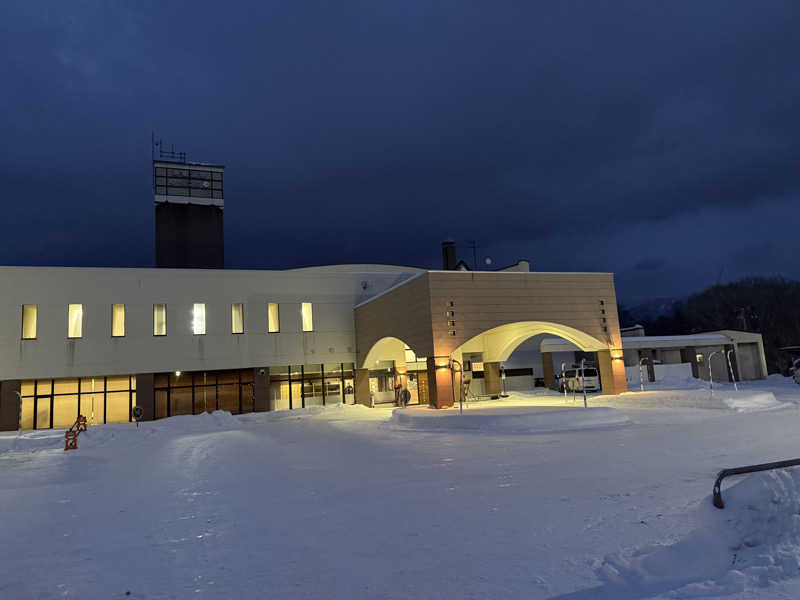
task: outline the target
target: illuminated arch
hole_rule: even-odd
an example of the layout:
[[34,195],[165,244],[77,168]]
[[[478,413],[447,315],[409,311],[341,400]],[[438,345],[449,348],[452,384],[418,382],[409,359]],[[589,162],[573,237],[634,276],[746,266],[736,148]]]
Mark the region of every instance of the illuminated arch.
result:
[[565,339],[587,353],[608,350],[610,345],[584,332],[572,327],[557,323],[541,321],[525,321],[506,324],[487,330],[468,340],[456,349],[453,354],[459,354],[465,352],[483,352],[485,362],[501,362],[506,361],[516,348],[526,340],[537,335],[546,334],[552,335]]
[[394,360],[397,365],[405,365],[405,351],[406,345],[404,341],[395,337],[387,336],[375,342],[367,354],[360,368],[370,368],[377,361]]

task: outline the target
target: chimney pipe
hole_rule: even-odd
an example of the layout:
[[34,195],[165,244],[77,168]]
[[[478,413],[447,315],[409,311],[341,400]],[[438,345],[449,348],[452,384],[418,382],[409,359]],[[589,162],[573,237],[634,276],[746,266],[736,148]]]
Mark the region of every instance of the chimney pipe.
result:
[[442,247],[443,269],[446,270],[455,270],[457,262],[456,257],[456,251],[455,242],[451,240],[442,241]]

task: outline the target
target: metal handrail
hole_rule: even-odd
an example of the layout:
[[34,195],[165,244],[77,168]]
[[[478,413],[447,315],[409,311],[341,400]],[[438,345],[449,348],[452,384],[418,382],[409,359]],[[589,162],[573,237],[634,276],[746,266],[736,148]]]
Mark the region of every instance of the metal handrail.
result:
[[730,476],[790,467],[800,466],[800,459],[792,459],[788,460],[752,465],[721,470],[718,475],[713,488],[713,505],[719,509],[724,509],[724,504],[721,494],[721,484],[723,479]]

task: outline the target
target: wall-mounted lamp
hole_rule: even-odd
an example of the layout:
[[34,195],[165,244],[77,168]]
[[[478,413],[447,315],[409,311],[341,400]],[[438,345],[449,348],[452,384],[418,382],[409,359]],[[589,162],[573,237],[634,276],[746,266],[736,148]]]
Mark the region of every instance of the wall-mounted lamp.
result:
[[623,360],[624,356],[623,350],[619,349],[614,349],[616,350],[611,350],[611,356],[612,360]]

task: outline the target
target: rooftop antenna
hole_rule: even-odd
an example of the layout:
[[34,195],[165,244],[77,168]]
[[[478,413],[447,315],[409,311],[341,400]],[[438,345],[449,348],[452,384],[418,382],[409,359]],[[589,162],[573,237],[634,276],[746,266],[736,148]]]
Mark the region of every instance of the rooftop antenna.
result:
[[173,143],[170,150],[164,150],[165,144],[161,138],[156,138],[155,133],[151,131],[151,156],[152,160],[165,160],[175,162],[186,163],[186,152],[176,152]]

